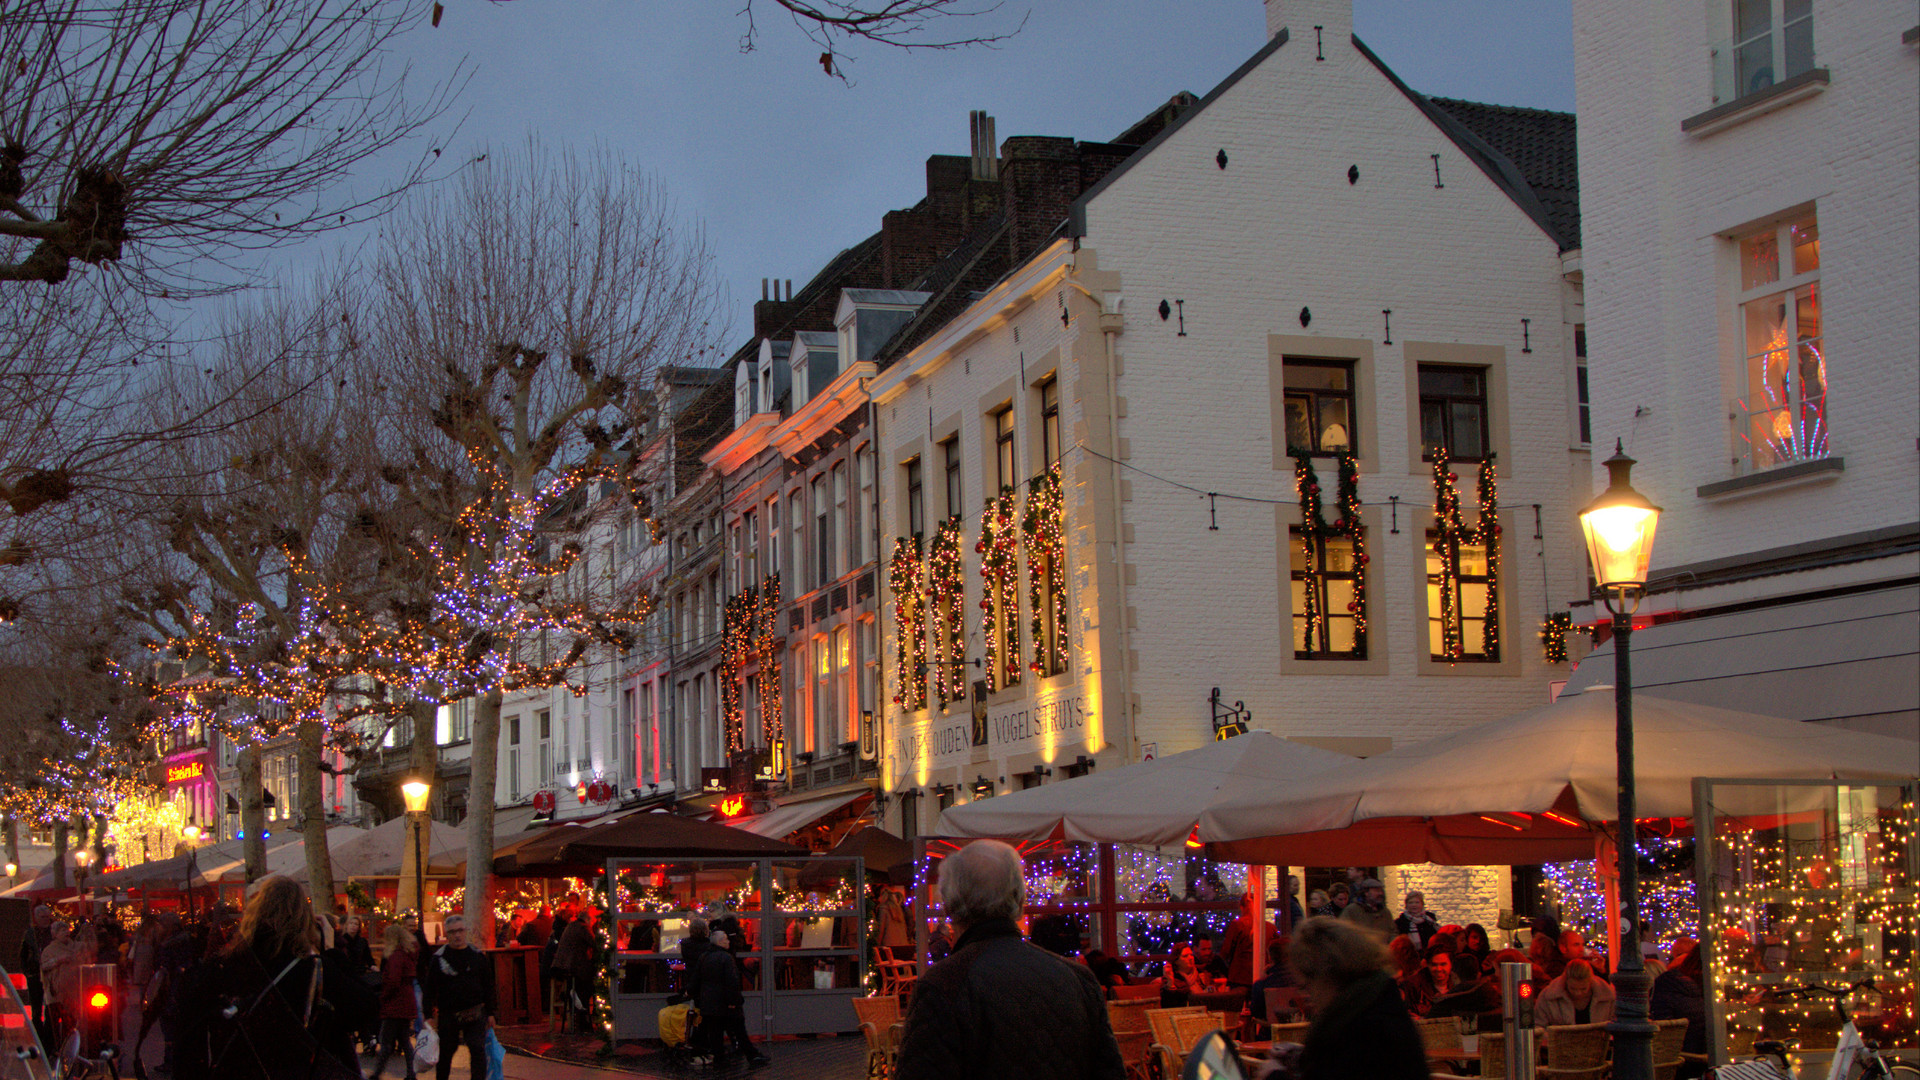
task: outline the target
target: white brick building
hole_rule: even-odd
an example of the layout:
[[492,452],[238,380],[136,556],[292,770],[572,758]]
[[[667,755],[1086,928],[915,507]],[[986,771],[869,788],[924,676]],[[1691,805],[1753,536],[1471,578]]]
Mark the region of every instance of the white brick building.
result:
[[[914,663],[900,664],[897,591],[884,611],[887,688],[885,787],[902,795],[886,825],[930,832],[940,805],[1075,775],[1089,760],[1110,767],[1191,748],[1214,736],[1212,693],[1247,704],[1255,727],[1342,750],[1374,752],[1543,704],[1566,668],[1543,659],[1541,620],[1584,589],[1569,477],[1587,473],[1576,387],[1575,329],[1582,319],[1568,116],[1420,98],[1353,39],[1346,0],[1268,4],[1271,40],[1238,71],[1073,205],[1066,234],[891,356],[873,383],[883,473],[881,519],[891,538],[921,532],[924,550],[944,517],[961,514],[965,646],[958,700],[943,709],[937,681],[919,705]],[[1055,455],[1063,472],[1068,658],[1063,671],[989,672],[979,541],[985,496],[1042,474]],[[1450,442],[1469,519],[1481,450],[1498,461],[1498,627],[1490,648],[1479,627],[1486,591],[1461,584],[1465,657],[1436,660],[1439,583],[1429,584],[1435,485],[1422,446]],[[1354,448],[1365,550],[1365,643],[1350,631],[1347,537],[1328,536],[1313,565],[1326,574],[1317,618],[1304,611],[1302,512],[1289,445],[1308,441],[1334,523],[1338,447]],[[1034,660],[1029,541],[1021,539],[1015,603],[1023,660]],[[1478,579],[1477,556],[1462,549],[1461,574]],[[942,675],[936,643],[926,671]]]
[[[1634,647],[1636,685],[1649,693],[1913,736],[1920,733],[1920,368],[1920,34],[1913,5],[1726,0],[1684,6],[1579,0],[1574,10],[1595,441],[1621,440],[1637,464],[1633,483],[1664,509],[1654,547],[1654,594],[1643,604]],[[1613,680],[1610,658],[1597,654],[1576,676],[1572,688]],[[1630,19],[1639,29],[1624,41],[1618,27]]]

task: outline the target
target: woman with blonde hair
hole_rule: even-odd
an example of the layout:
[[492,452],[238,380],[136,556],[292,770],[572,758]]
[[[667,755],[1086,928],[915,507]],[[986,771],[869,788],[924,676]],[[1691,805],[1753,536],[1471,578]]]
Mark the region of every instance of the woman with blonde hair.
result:
[[386,927],[381,970],[379,1056],[371,1075],[374,1080],[380,1080],[387,1062],[397,1051],[403,1059],[407,1080],[414,1080],[415,1074],[412,1038],[413,1024],[418,1014],[414,986],[417,970],[418,940],[402,925],[396,921]]

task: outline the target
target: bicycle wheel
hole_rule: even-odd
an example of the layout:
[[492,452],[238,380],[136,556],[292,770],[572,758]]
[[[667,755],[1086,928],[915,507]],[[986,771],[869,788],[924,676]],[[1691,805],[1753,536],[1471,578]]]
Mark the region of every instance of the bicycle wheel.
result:
[[1879,1061],[1856,1061],[1848,1074],[1849,1080],[1920,1080],[1920,1068],[1900,1063],[1887,1062],[1884,1067]]

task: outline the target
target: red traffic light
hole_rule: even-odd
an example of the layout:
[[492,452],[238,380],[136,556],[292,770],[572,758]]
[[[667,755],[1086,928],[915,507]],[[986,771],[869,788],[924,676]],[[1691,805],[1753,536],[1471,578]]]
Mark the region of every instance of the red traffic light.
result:
[[1534,995],[1534,988],[1531,982],[1521,982],[1516,988],[1518,996],[1523,999],[1530,998]]
[[87,998],[87,1003],[92,1009],[100,1010],[108,1008],[112,1002],[107,990],[103,988],[94,988]]

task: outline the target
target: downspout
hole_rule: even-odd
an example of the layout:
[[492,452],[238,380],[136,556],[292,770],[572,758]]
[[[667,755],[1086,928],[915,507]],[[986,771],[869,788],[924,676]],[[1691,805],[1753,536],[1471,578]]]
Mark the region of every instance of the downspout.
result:
[[[873,473],[873,500],[869,508],[870,525],[873,541],[875,583],[873,597],[875,631],[873,637],[875,652],[880,654],[882,638],[880,617],[884,609],[882,586],[883,535],[880,518],[882,471],[879,464],[881,437],[876,404],[870,394],[870,380],[863,380],[862,389],[867,396],[868,423],[870,432],[869,453]],[[890,795],[884,761],[884,748],[888,746],[885,702],[890,701],[883,680],[876,686],[873,703],[876,769],[881,775],[881,798]],[[878,670],[884,672],[885,664],[879,654],[874,659]]]

